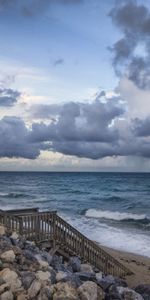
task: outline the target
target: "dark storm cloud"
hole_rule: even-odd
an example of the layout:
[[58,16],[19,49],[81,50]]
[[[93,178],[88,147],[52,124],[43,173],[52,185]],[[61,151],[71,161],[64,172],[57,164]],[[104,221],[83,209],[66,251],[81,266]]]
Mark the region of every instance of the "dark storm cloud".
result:
[[[50,119],[55,119],[48,125],[41,123],[34,123],[32,126],[32,138],[36,141],[50,140],[61,141],[68,141],[70,142],[75,141],[98,142],[111,142],[118,139],[118,133],[114,126],[111,126],[112,121],[113,121],[124,113],[122,106],[116,101],[111,100],[105,103],[100,102],[99,100],[96,100],[92,103],[80,103],[70,102],[60,106],[41,107],[42,111],[42,117],[45,109],[45,116],[48,117],[48,113]],[[40,113],[37,115],[40,116]]]
[[4,118],[0,120],[0,157],[22,157],[31,159],[35,159],[40,153],[41,145],[39,144],[32,144],[34,143],[28,141],[29,137],[29,131],[26,127],[24,123],[20,118],[14,117],[4,117]]
[[146,117],[148,118],[142,119],[136,118],[133,122],[133,129],[136,135],[140,137],[149,137],[150,135],[150,117]]
[[0,88],[0,106],[6,107],[10,107],[16,104],[18,100],[21,95],[21,93],[15,90],[13,90],[9,88]]
[[[125,135],[115,121],[117,119],[118,122],[124,111],[119,105],[118,100],[113,101],[109,103],[103,103],[97,100],[92,103],[75,103],[71,102],[60,106],[52,107],[49,119],[49,122],[34,122],[30,128],[27,127],[22,119],[14,117],[5,117],[0,120],[0,157],[21,157],[31,159],[37,158],[40,154],[41,150],[46,150],[54,152],[59,152],[66,155],[88,158],[93,159],[98,159],[106,157],[127,156],[134,156],[150,158],[150,141],[145,138],[150,136],[150,117],[144,120],[136,119],[129,123]],[[123,118],[121,122],[126,122]]]
[[137,1],[130,0],[128,1],[119,1],[117,5],[112,9],[109,15],[114,23],[123,33],[123,37],[114,44],[111,50],[114,54],[113,63],[116,73],[116,74],[120,76],[125,74],[128,78],[134,82],[140,89],[150,89],[150,12],[146,6],[142,5],[138,5]]

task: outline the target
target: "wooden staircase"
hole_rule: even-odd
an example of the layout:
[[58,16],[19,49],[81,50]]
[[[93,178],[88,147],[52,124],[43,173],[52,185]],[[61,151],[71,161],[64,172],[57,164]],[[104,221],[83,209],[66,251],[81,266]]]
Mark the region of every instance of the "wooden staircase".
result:
[[31,208],[33,209],[13,210],[8,210],[6,211],[0,210],[0,224],[3,224],[6,228],[17,232],[22,236],[29,240],[34,241],[38,244],[42,244],[46,243],[51,246],[54,252],[56,251],[63,255],[67,256],[72,255],[79,256],[82,261],[88,262],[92,265],[99,269],[106,274],[110,274],[114,276],[122,277],[133,274],[130,270],[101,248],[99,245],[92,241],[82,234],[58,215],[56,211],[39,212],[38,208]]

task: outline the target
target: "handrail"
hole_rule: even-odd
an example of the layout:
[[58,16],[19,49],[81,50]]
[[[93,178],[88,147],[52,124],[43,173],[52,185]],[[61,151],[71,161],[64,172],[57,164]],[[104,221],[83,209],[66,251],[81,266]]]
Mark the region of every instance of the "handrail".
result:
[[[7,211],[0,211],[0,223],[8,228],[18,232],[27,239],[36,241],[37,242],[48,241],[52,240],[55,244],[59,244],[61,250],[61,247],[65,252],[80,256],[84,261],[87,261],[96,267],[100,269],[104,273],[122,277],[123,276],[133,274],[131,271],[104,250],[98,245],[94,242],[89,239],[68,223],[64,219],[57,215],[57,211],[50,211],[40,212],[36,209],[31,209],[27,210],[21,210],[19,215],[19,210]],[[32,210],[32,213],[29,212]]]

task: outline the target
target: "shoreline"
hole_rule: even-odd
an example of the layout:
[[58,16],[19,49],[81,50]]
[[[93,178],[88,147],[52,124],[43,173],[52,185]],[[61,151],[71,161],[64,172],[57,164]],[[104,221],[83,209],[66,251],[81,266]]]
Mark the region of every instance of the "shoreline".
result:
[[133,271],[134,275],[132,275],[126,276],[126,280],[129,287],[132,288],[140,284],[149,284],[150,282],[150,258],[145,256],[132,253],[120,250],[118,250],[104,246],[101,244],[99,244],[102,248],[110,254],[120,262],[122,263],[132,271]]

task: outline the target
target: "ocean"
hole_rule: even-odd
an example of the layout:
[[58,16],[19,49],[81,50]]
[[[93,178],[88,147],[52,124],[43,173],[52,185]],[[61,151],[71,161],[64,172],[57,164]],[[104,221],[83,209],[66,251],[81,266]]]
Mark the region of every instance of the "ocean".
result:
[[37,207],[41,210],[57,210],[58,214],[64,218],[89,238],[109,247],[143,255],[150,257],[150,173],[82,173],[76,172],[70,173],[64,172],[0,172],[0,209],[22,208]]

